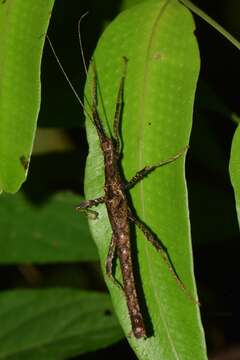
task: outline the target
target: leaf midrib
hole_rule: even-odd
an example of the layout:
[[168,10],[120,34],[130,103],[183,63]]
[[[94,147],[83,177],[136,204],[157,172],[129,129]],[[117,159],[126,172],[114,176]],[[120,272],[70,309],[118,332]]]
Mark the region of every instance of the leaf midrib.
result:
[[[146,109],[145,99],[147,99],[148,88],[149,80],[148,82],[149,74],[149,63],[150,53],[155,33],[159,28],[159,24],[161,19],[171,0],[166,0],[165,4],[162,5],[157,15],[152,27],[148,41],[148,43],[144,67],[143,89],[141,99],[139,104],[140,134],[140,143],[144,144],[144,129],[145,107]],[[176,348],[172,337],[169,331],[168,332],[169,327],[167,321],[165,317],[165,311],[163,311],[163,304],[160,304],[158,294],[155,290],[154,282],[155,278],[150,270],[151,256],[149,251],[149,247],[146,247],[145,252],[147,268],[149,269],[148,273],[149,279],[155,300],[155,302],[158,306],[159,310],[159,315],[162,320],[165,329],[165,333],[167,338],[169,342],[169,346],[172,350],[173,355],[177,359],[179,359]],[[140,193],[141,213],[144,220],[145,218],[144,185],[143,181],[140,182],[140,187],[139,189]],[[143,168],[146,164],[143,163],[144,155],[144,146],[139,145],[139,156],[138,161],[139,165],[139,169]]]

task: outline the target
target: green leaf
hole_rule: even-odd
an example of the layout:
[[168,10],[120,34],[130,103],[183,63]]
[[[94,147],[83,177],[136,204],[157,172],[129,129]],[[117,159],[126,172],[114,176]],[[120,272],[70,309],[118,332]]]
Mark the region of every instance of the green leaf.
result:
[[[130,179],[139,170],[146,166],[166,159],[174,155],[188,144],[192,121],[193,103],[199,69],[199,54],[194,32],[193,20],[188,10],[177,1],[147,1],[120,14],[102,35],[94,55],[97,70],[99,95],[98,100],[99,112],[106,130],[112,128],[117,94],[123,70],[123,55],[129,59],[124,90],[124,107],[122,117],[122,130],[123,154],[122,165],[126,179]],[[192,302],[179,287],[159,254],[137,229],[136,232],[136,248],[133,244],[134,267],[138,288],[145,321],[150,331],[147,339],[136,340],[131,332],[131,327],[124,295],[121,290],[105,276],[120,322],[129,341],[139,359],[206,359],[206,353],[204,339],[198,306]],[[132,202],[138,216],[158,237],[166,248],[176,271],[192,296],[197,298],[193,272],[191,241],[184,166],[185,155],[176,161],[156,170],[138,184],[130,191]],[[86,196],[90,199],[103,195],[104,165],[96,130],[90,121],[87,122],[90,149],[86,172]],[[90,224],[100,253],[103,270],[105,275],[105,264],[112,232],[104,204],[97,208],[100,217]],[[90,104],[92,93],[92,71],[90,71],[86,93]],[[119,276],[119,264],[117,264],[117,276]],[[134,242],[134,232],[131,240]],[[88,112],[92,110],[87,107]]]
[[240,226],[240,150],[239,152],[240,146],[240,127],[238,126],[233,138],[232,145],[230,161],[230,174],[232,185],[234,189],[236,205],[237,214],[238,218],[238,223]]
[[40,206],[33,205],[21,192],[14,195],[3,194],[0,199],[0,226],[1,230],[0,245],[0,262],[3,264],[32,262],[36,263],[78,261],[96,261],[98,258],[95,245],[90,234],[86,216],[76,211],[74,206],[79,204],[80,200],[79,196],[68,193],[60,193],[51,198],[48,202]]
[[1,70],[0,81],[0,193],[2,190],[13,193],[17,191],[26,177],[27,171],[27,167],[31,154],[37,119],[40,103],[40,67],[42,50],[54,0],[43,1],[39,0],[32,1],[28,0],[23,1],[19,0],[12,1],[7,0],[0,2],[0,32],[1,36],[0,47],[0,66]]
[[0,320],[1,324],[0,333],[0,359],[48,360],[59,359],[66,359],[79,354],[105,347],[121,339],[122,334],[116,319],[112,313],[112,307],[109,298],[106,294],[87,292],[71,289],[44,289],[40,290],[19,290],[2,292],[0,298]]

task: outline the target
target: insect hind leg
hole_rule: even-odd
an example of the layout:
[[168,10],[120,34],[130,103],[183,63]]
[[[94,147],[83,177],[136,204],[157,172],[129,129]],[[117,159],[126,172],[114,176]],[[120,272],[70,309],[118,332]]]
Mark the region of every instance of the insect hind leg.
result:
[[188,290],[184,283],[182,282],[174,268],[167,252],[166,248],[158,241],[150,230],[139,220],[133,216],[130,210],[129,209],[129,214],[128,216],[129,220],[133,222],[143,233],[145,237],[155,248],[160,254],[162,258],[166,264],[173,278],[179,287],[186,295],[190,300],[192,303],[200,305],[199,304],[199,303]]

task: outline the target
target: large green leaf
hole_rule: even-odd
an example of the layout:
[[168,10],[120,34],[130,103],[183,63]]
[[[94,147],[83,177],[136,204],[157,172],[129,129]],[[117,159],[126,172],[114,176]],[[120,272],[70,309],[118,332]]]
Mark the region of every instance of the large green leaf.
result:
[[54,0],[40,1],[23,0],[7,1],[0,1],[0,67],[1,71],[0,76],[0,191],[13,192],[17,191],[25,179],[27,171],[27,165],[31,154],[37,119],[40,103],[40,66],[42,49]]
[[38,206],[33,204],[20,192],[14,195],[3,194],[0,200],[0,226],[1,230],[0,245],[0,263],[15,263],[32,262],[37,263],[77,261],[94,261],[98,258],[96,249],[94,243],[90,234],[86,216],[75,211],[74,206],[80,202],[79,196],[68,193],[60,193],[54,196],[45,204]]
[[236,205],[239,226],[240,224],[240,128],[239,125],[234,135],[231,152],[230,165],[230,171],[231,181],[234,189]]
[[107,295],[94,292],[87,292],[71,289],[44,289],[40,290],[19,290],[2,292],[0,298],[0,320],[1,324],[0,333],[0,359],[39,360],[67,359],[72,356],[105,347],[117,341],[122,337],[122,333],[116,320],[112,313],[111,303]]
[[[129,59],[124,90],[124,107],[122,117],[123,158],[122,165],[126,179],[131,178],[135,173],[146,165],[155,163],[175,155],[181,149],[188,144],[192,121],[193,103],[199,69],[199,55],[196,40],[193,34],[194,26],[192,18],[188,10],[176,1],[147,1],[120,14],[104,33],[100,40],[94,55],[97,70],[99,94],[99,111],[106,129],[112,128],[117,93],[123,69],[123,55]],[[133,256],[138,259],[134,267],[136,274],[139,266],[138,287],[146,324],[150,330],[148,339],[136,340],[132,334],[124,293],[110,280],[106,279],[118,316],[130,343],[140,359],[206,359],[205,346],[198,306],[192,302],[177,285],[162,258],[137,229],[136,234],[136,249],[133,245]],[[175,269],[193,297],[197,298],[194,282],[187,196],[184,169],[185,155],[176,161],[156,170],[130,191],[133,204],[137,214],[152,230],[166,247]],[[86,197],[92,199],[103,194],[103,159],[99,146],[99,140],[91,121],[87,122],[90,151],[86,172]],[[97,207],[99,218],[90,224],[99,250],[104,274],[107,254],[112,232],[104,205]],[[89,72],[87,96],[91,102],[92,71]],[[104,112],[101,103],[101,98],[104,104]]]

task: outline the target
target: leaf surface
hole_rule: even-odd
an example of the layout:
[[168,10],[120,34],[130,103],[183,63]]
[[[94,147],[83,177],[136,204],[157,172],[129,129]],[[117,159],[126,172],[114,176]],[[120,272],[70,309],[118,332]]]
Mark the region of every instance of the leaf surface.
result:
[[0,263],[4,264],[23,263],[45,263],[58,262],[81,261],[96,261],[98,257],[95,245],[92,239],[87,221],[87,217],[82,213],[77,212],[74,207],[80,202],[80,197],[69,193],[60,193],[52,197],[47,203],[40,206],[35,205],[20,192],[19,193],[14,195],[2,194],[0,201],[0,226],[1,230],[0,245]]
[[112,312],[112,307],[108,295],[99,293],[87,292],[71,289],[62,289],[23,290],[18,290],[2,292],[0,298],[0,320],[1,324],[0,335],[0,359],[23,360],[43,360],[66,359],[79,354],[105,347],[119,340],[122,336],[118,323]]
[[[98,106],[100,115],[107,133],[111,132],[116,104],[116,98],[123,70],[123,55],[129,59],[124,90],[124,104],[122,116],[121,133],[123,148],[122,168],[126,179],[130,179],[139,170],[148,165],[157,163],[175,155],[188,144],[192,123],[193,102],[199,70],[199,53],[194,33],[194,25],[192,17],[188,10],[177,1],[162,1],[146,1],[121,13],[102,35],[94,55],[97,70],[98,84]],[[206,350],[198,306],[180,289],[160,255],[137,229],[131,236],[135,275],[141,304],[149,336],[147,339],[136,340],[131,333],[131,327],[124,295],[112,281],[106,279],[119,319],[131,345],[140,359],[206,359]],[[134,187],[130,192],[133,206],[138,217],[157,235],[159,240],[166,248],[175,270],[193,297],[197,298],[194,281],[187,193],[184,168],[185,156],[181,156],[178,160],[156,170]],[[90,199],[103,195],[104,175],[104,165],[97,135],[92,123],[88,121],[88,137],[90,148],[86,173],[86,196]],[[105,264],[112,233],[105,205],[97,207],[99,218],[90,224],[100,253],[103,270],[105,274]],[[92,72],[90,70],[86,94],[91,104],[92,98]],[[118,262],[116,276],[120,279]]]
[[13,1],[8,0],[0,2],[0,32],[1,36],[0,45],[0,154],[0,192],[3,191],[13,193],[17,191],[26,177],[28,165],[30,159],[40,104],[40,67],[42,50],[54,0],[49,0],[45,1],[37,0],[33,1],[29,0],[24,1],[18,0]]
[[240,226],[240,157],[239,153],[240,147],[240,127],[238,126],[236,130],[233,138],[232,145],[230,163],[230,173],[232,185],[234,189],[235,196],[236,208],[238,219],[238,223]]

